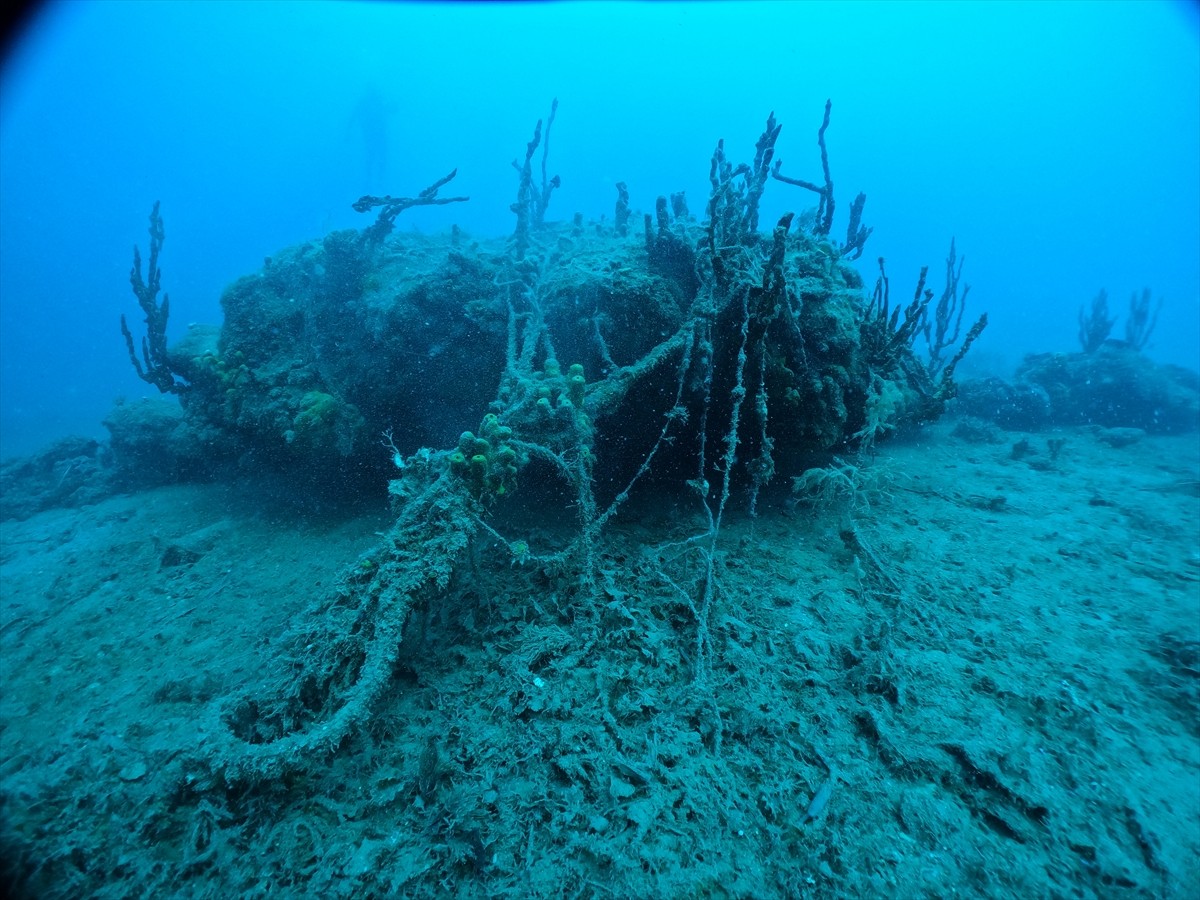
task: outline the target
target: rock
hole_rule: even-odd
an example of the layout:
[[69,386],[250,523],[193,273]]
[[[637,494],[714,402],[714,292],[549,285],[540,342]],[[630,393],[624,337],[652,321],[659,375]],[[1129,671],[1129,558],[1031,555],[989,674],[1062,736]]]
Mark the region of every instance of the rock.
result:
[[1009,383],[998,377],[990,376],[984,378],[968,380],[959,385],[955,408],[959,414],[993,422],[1006,430],[1021,431],[1037,431],[1049,425],[1051,420],[1051,401],[1045,390],[1036,384]]
[[1188,433],[1200,427],[1200,398],[1195,375],[1177,367],[1158,365],[1128,345],[1121,343],[1106,343],[1091,353],[1036,354],[1027,357],[1015,373],[1018,380],[1042,388],[1050,398],[1052,420],[1058,424],[1092,424],[1110,428],[1138,428],[1150,433]]
[[1114,448],[1122,448],[1136,443],[1146,436],[1146,432],[1139,428],[1123,427],[1099,429],[1096,433],[1097,438],[1102,442]]

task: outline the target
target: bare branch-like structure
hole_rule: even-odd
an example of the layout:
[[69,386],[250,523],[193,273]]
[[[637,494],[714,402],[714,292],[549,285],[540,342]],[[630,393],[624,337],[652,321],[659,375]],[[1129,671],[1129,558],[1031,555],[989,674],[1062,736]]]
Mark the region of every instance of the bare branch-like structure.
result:
[[[872,298],[860,317],[860,340],[873,374],[903,371],[910,387],[918,391],[922,398],[922,406],[930,417],[938,415],[946,402],[956,394],[953,371],[988,324],[984,313],[969,330],[952,357],[944,363],[942,353],[957,343],[966,290],[959,296],[957,287],[962,265],[956,267],[953,240],[948,261],[948,282],[935,312],[935,326],[929,323],[928,310],[934,295],[926,286],[928,268],[922,266],[912,300],[906,307],[890,308],[889,283],[883,257],[878,260],[880,272]],[[915,363],[911,348],[918,335],[923,335],[930,348],[931,361],[926,367]],[[955,322],[952,335],[947,335],[952,318]]]
[[890,305],[890,282],[886,272],[884,257],[879,257],[878,262],[880,273],[871,299],[860,320],[860,336],[867,358],[874,369],[888,368],[904,349],[910,347],[921,328],[921,324],[934,293],[925,286],[929,267],[921,268],[912,301],[905,307],[898,306],[893,309]]
[[982,333],[988,323],[988,317],[985,311],[969,330],[954,356],[949,361],[942,370],[938,391],[939,399],[947,400],[956,395],[956,389],[953,378],[956,367],[966,355],[975,341]]
[[1101,289],[1091,302],[1090,310],[1081,306],[1078,316],[1079,328],[1078,335],[1082,350],[1086,353],[1094,352],[1107,339],[1116,320],[1108,315],[1107,290]]
[[168,359],[166,333],[169,314],[169,297],[164,293],[161,305],[156,301],[161,285],[161,273],[157,261],[166,235],[160,213],[160,203],[156,201],[150,215],[150,238],[147,280],[142,277],[140,252],[135,244],[130,280],[133,291],[145,316],[147,334],[142,339],[140,361],[135,350],[134,340],[123,314],[120,323],[130,360],[140,378],[156,387],[163,393],[182,393],[190,386],[173,372]]
[[[712,270],[721,289],[728,287],[728,279],[736,273],[747,260],[748,248],[757,241],[760,203],[774,156],[774,148],[782,127],[771,112],[756,145],[754,164],[743,163],[735,166],[726,158],[723,140],[719,140],[710,163],[710,197],[708,205],[708,227],[707,242]],[[665,213],[665,199],[660,214],[660,227]]]
[[[528,143],[523,165],[513,160],[512,165],[520,175],[517,201],[510,207],[517,217],[517,225],[513,236],[514,252],[517,260],[522,260],[529,248],[531,230],[544,224],[546,211],[553,191],[561,186],[561,178],[556,175],[548,179],[547,170],[550,130],[556,115],[558,102],[556,97],[552,102],[550,114],[547,120],[544,137],[542,129],[543,121],[539,119],[536,123],[533,136]],[[539,146],[543,149],[541,164],[541,188],[535,187],[533,180],[533,158]]]
[[1131,296],[1129,312],[1127,317],[1125,330],[1127,343],[1135,350],[1140,351],[1144,348],[1156,326],[1158,315],[1162,307],[1161,298],[1151,314],[1151,292],[1149,288],[1145,288],[1140,297],[1136,292]]
[[818,144],[820,149],[824,180],[823,187],[806,180],[783,175],[780,171],[783,160],[776,160],[771,172],[772,177],[781,182],[800,187],[818,194],[819,202],[814,233],[819,236],[829,235],[831,229],[835,205],[834,201],[833,184],[830,171],[825,134],[830,122],[831,108],[831,100],[826,101],[823,120],[818,132]]
[[615,229],[618,236],[625,237],[628,233],[628,223],[631,216],[629,192],[625,182],[617,182],[616,187],[618,196],[615,208]]
[[965,285],[960,292],[959,287],[964,260],[957,260],[955,242],[952,238],[946,264],[946,282],[941,296],[934,310],[933,321],[929,320],[926,309],[922,311],[921,329],[927,346],[929,358],[928,369],[931,377],[935,377],[942,369],[945,363],[945,352],[958,342],[966,301],[971,286]]
[[748,232],[755,232],[758,228],[758,214],[759,204],[764,191],[774,155],[775,145],[783,125],[776,123],[773,111],[768,118],[766,127],[756,144],[756,152],[754,161],[747,172],[744,186],[743,217],[743,229]]
[[839,255],[846,256],[853,261],[861,257],[865,243],[873,231],[872,227],[866,227],[861,224],[862,214],[866,199],[866,194],[860,192],[856,197],[851,206],[850,216],[847,228],[847,236],[846,243],[840,248]]
[[351,207],[356,211],[362,213],[377,207],[381,208],[375,223],[364,231],[364,238],[368,244],[378,244],[392,231],[396,217],[402,212],[415,206],[438,205],[469,201],[469,197],[437,197],[439,190],[453,179],[457,174],[456,168],[447,175],[433,183],[418,194],[416,198],[366,195],[359,198]]
[[536,196],[534,210],[534,224],[539,227],[544,224],[546,211],[553,191],[561,186],[561,180],[558,174],[548,179],[547,172],[547,165],[550,142],[551,129],[555,119],[559,100],[553,98],[550,113],[546,121],[546,127],[542,147],[541,170],[541,187]]

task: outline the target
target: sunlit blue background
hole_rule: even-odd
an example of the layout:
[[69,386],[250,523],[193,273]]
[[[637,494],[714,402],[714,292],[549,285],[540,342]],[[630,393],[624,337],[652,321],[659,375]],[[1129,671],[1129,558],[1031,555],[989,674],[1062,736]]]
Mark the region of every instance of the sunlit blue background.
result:
[[[510,166],[554,97],[561,99],[551,147],[551,170],[563,178],[549,217],[612,215],[616,181],[627,181],[635,206],[649,210],[657,195],[686,189],[693,211],[703,210],[712,147],[723,136],[732,158],[747,160],[771,110],[784,125],[778,148],[787,174],[820,179],[815,135],[827,97],[835,104],[827,142],[842,212],[859,189],[868,193],[865,220],[876,228],[861,264],[871,281],[877,255],[886,256],[894,288],[906,293],[923,263],[939,274],[951,235],[965,257],[973,311],[990,310],[992,324],[974,356],[1009,368],[1027,351],[1076,349],[1076,311],[1104,286],[1121,316],[1131,293],[1147,285],[1166,301],[1149,353],[1158,360],[1200,365],[1200,69],[1196,14],[1190,3],[731,3],[483,5],[281,2],[100,2],[51,4],[8,52],[0,103],[0,454],[24,453],[63,433],[103,434],[100,422],[116,395],[141,396],[152,390],[132,373],[117,325],[121,312],[141,323],[127,280],[133,244],[146,248],[148,211],[160,199],[168,235],[161,263],[176,337],[193,321],[220,321],[220,290],[283,246],[366,222],[349,204],[365,191],[411,195],[456,166],[460,173],[448,192],[470,194],[471,203],[406,212],[399,228],[442,229],[454,223],[486,236],[510,232],[517,177]],[[773,182],[767,192],[767,214],[811,205],[804,193]]]

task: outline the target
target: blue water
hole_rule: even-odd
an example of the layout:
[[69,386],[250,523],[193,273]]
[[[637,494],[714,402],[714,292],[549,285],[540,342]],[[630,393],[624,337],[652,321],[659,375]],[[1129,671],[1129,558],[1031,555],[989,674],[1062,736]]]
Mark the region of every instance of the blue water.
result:
[[[1076,349],[1076,312],[1103,286],[1121,313],[1130,294],[1149,286],[1165,303],[1148,355],[1196,368],[1200,355],[1200,61],[1195,6],[1183,3],[477,4],[101,2],[45,5],[7,49],[0,96],[0,454],[26,453],[67,432],[96,435],[115,395],[145,395],[125,356],[117,319],[138,312],[127,283],[131,248],[146,241],[147,210],[159,199],[167,226],[162,275],[172,303],[171,337],[193,322],[219,322],[221,289],[281,248],[340,227],[367,225],[349,206],[364,191],[409,196],[453,168],[470,203],[409,212],[400,226],[438,231],[454,223],[485,236],[512,230],[513,160],[555,96],[560,101],[551,157],[562,182],[548,217],[612,215],[615,181],[627,181],[634,208],[650,209],[657,195],[685,189],[695,210],[707,195],[708,162],[717,139],[724,137],[734,159],[747,159],[770,111],[784,124],[778,150],[786,174],[819,179],[815,134],[826,98],[834,102],[828,141],[834,182],[844,205],[860,189],[869,195],[864,220],[876,230],[860,263],[870,282],[881,254],[896,285],[910,283],[924,263],[938,273],[952,235],[965,261],[975,310],[988,309],[991,326],[971,356],[1004,372],[1029,351]],[[763,217],[810,201],[772,182]]]

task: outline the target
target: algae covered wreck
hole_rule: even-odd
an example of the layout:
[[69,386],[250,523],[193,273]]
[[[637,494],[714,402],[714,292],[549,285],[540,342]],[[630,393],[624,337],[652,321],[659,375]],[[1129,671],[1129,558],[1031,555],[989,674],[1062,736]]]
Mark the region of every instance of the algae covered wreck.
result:
[[[292,663],[285,684],[227,707],[202,767],[227,778],[261,780],[329,751],[365,722],[391,675],[411,609],[446,588],[461,557],[475,538],[505,546],[515,562],[535,559],[586,596],[595,596],[604,528],[636,492],[682,506],[704,523],[686,542],[687,572],[670,582],[692,606],[695,678],[711,664],[707,633],[721,523],[731,502],[755,509],[760,491],[775,479],[787,483],[843,454],[861,452],[894,430],[935,420],[954,393],[953,369],[986,324],[986,315],[963,332],[965,301],[953,244],[939,301],[921,271],[910,303],[893,302],[883,259],[873,293],[848,261],[860,257],[870,231],[862,224],[863,194],[850,207],[844,243],[833,238],[836,203],[825,144],[830,104],[818,133],[823,182],[785,176],[773,155],[782,127],[770,116],[749,163],[733,163],[719,142],[710,162],[710,197],[697,218],[681,194],[659,198],[640,229],[631,229],[628,191],[619,184],[614,218],[550,224],[545,216],[559,179],[547,177],[547,149],[556,102],[543,132],[540,120],[517,171],[516,230],[507,240],[475,240],[457,230],[437,238],[394,233],[395,218],[409,208],[467,201],[442,195],[454,171],[414,197],[362,197],[354,208],[378,217],[362,231],[341,231],[270,257],[261,271],[232,284],[221,299],[226,319],[220,330],[199,328],[169,351],[162,339],[168,304],[155,304],[163,229],[157,206],[152,214],[149,288],[136,255],[132,281],[149,326],[141,363],[122,319],[131,359],[144,379],[183,398],[185,430],[200,436],[211,457],[295,473],[318,484],[390,468],[398,521],[377,551],[355,565],[334,597],[316,599],[295,640],[316,652]],[[574,520],[572,531],[544,545],[504,532],[502,505],[515,492],[531,492],[550,512],[547,525]],[[816,208],[760,228],[759,202],[773,180],[815,196]]]
[[[314,546],[253,519],[204,525],[189,538],[146,549],[148,594],[200,598],[179,613],[137,605],[150,620],[134,632],[192,662],[143,680],[161,725],[133,735],[135,762],[84,780],[39,764],[22,770],[49,809],[87,802],[140,838],[124,849],[75,829],[57,842],[71,851],[23,868],[17,882],[46,895],[134,883],[197,895],[268,895],[274,890],[511,896],[602,895],[598,882],[625,896],[792,894],[819,872],[834,896],[859,877],[808,832],[844,783],[845,747],[813,731],[840,699],[821,693],[819,670],[847,672],[856,695],[899,705],[906,689],[890,673],[886,617],[909,621],[914,596],[850,514],[880,491],[863,460],[894,433],[936,420],[955,391],[953,370],[987,320],[965,327],[966,290],[953,244],[939,295],[923,270],[897,302],[882,258],[870,288],[850,263],[864,253],[863,196],[848,205],[842,240],[825,143],[829,106],[817,134],[821,176],[812,182],[783,173],[773,154],[782,129],[771,116],[749,162],[735,163],[720,143],[709,161],[710,196],[698,212],[679,194],[662,196],[636,224],[627,188],[619,184],[612,215],[550,222],[554,191],[542,122],[516,164],[515,232],[503,239],[396,232],[396,217],[467,198],[450,196],[454,172],[412,197],[363,197],[356,205],[373,223],[281,251],[225,291],[221,327],[196,326],[169,348],[158,261],[166,230],[155,206],[146,263],[136,256],[130,282],[147,323],[144,342],[123,321],[126,349],[143,379],[173,399],[119,404],[107,422],[114,440],[102,451],[72,443],[47,470],[60,496],[111,458],[117,489],[213,480],[247,496],[282,482],[290,499],[330,498],[374,508],[389,494],[392,512],[370,549],[322,574],[300,550],[292,567],[309,573],[303,588],[254,589],[257,546]],[[229,670],[189,642],[173,644],[159,616],[186,618],[197,608],[229,629],[249,625]],[[812,545],[854,590],[827,581],[803,602],[778,585],[798,570],[780,548],[802,546],[832,522],[836,530]],[[787,634],[791,621],[837,608],[838,640]],[[35,860],[44,842],[36,815],[13,832],[12,856]],[[760,222],[764,191],[789,191],[801,212]],[[845,738],[885,744],[881,714],[862,712]],[[805,860],[801,866],[757,865],[756,859]],[[810,514],[794,526],[796,496]]]

